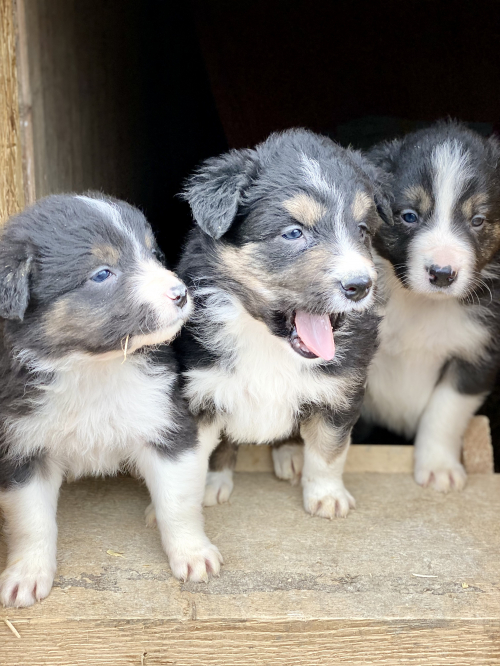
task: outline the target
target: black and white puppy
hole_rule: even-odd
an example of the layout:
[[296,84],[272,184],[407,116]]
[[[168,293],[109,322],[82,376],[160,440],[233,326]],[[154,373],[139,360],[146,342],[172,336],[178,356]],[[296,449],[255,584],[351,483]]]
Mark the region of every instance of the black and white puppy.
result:
[[430,128],[408,135],[403,139],[378,145],[370,153],[371,160],[393,177],[393,226],[381,227],[375,243],[378,254],[380,297],[386,301],[379,348],[371,366],[363,411],[364,422],[382,425],[409,438],[415,437],[415,478],[418,483],[442,491],[463,488],[467,478],[460,460],[463,435],[469,421],[492,388],[500,358],[500,147],[496,139],[485,139],[459,124],[441,122]]
[[[379,213],[390,215],[379,178],[380,173],[357,152],[341,148],[328,139],[304,130],[292,130],[272,135],[253,150],[235,150],[206,162],[187,184],[185,194],[198,226],[192,233],[179,266],[179,274],[191,289],[197,306],[196,313],[178,341],[186,398],[199,423],[199,439],[207,458],[223,439],[235,443],[272,443],[299,431],[305,442],[305,463],[302,477],[305,510],[327,518],[346,515],[355,502],[343,485],[342,474],[352,427],[359,414],[368,366],[376,346],[378,318],[372,313],[376,275],[371,256],[371,236],[380,224]],[[218,450],[208,480],[206,505],[229,499],[234,454]]]
[[174,338],[193,309],[185,285],[159,262],[153,232],[141,212],[123,202],[90,193],[86,196],[58,195],[47,197],[7,222],[0,241],[0,507],[4,515],[8,549],[7,566],[0,578],[0,602],[7,606],[26,606],[49,595],[56,568],[56,507],[60,485],[65,476],[112,474],[123,468],[131,468],[145,480],[152,497],[163,544],[175,576],[200,580],[219,570],[221,556],[204,534],[201,507],[206,470],[200,462],[195,424],[177,390],[178,378],[176,363],[170,348],[164,344]]

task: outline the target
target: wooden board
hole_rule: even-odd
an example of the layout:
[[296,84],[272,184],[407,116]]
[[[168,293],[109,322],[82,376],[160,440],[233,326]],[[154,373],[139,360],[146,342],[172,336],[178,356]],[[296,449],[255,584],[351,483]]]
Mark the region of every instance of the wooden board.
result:
[[137,35],[139,5],[129,0],[106,2],[99,0],[17,0],[20,50],[21,108],[24,125],[25,168],[29,200],[57,192],[98,189],[133,202],[141,187],[143,138],[140,110],[143,92],[139,75],[140,52]]
[[22,157],[20,135],[18,99],[18,86],[16,64],[16,34],[12,4],[12,0],[0,0],[0,227],[9,216],[17,212],[23,207],[24,203],[22,168]]
[[[413,470],[413,446],[407,445],[358,445],[350,446],[345,468],[345,472],[376,472],[385,473],[390,472],[411,474]],[[463,452],[463,462],[468,473],[493,473],[493,452],[488,418],[484,416],[477,416],[472,418],[464,437]],[[262,472],[273,472],[273,466],[270,448],[265,446],[250,446],[239,446],[236,471],[245,472],[257,471]]]
[[[40,664],[107,665],[133,664],[224,665],[382,664],[393,666],[402,664],[487,665],[500,663],[500,475],[472,475],[464,492],[443,495],[418,487],[408,474],[347,474],[345,483],[357,499],[357,509],[345,520],[328,521],[306,515],[301,507],[301,490],[264,473],[237,474],[231,504],[206,509],[206,532],[220,548],[226,561],[220,577],[205,584],[181,583],[171,577],[156,531],[144,527],[143,513],[149,499],[145,488],[132,478],[88,480],[63,487],[59,513],[59,565],[55,588],[47,600],[28,610],[0,610],[0,620],[7,617],[20,632],[19,640],[0,622],[0,663],[31,666]],[[107,554],[110,549],[124,557]],[[0,564],[6,555],[0,549]]]

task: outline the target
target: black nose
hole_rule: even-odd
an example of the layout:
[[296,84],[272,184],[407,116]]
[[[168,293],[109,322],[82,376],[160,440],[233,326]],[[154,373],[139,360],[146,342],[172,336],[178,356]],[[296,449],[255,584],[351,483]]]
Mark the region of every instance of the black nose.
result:
[[372,281],[369,276],[363,275],[357,275],[359,276],[354,276],[345,281],[340,283],[341,288],[346,298],[354,301],[358,301],[365,297],[369,292],[372,285]]
[[441,266],[433,265],[428,269],[429,275],[429,280],[432,285],[439,287],[447,287],[451,285],[455,280],[457,275],[456,271],[452,270],[451,266],[439,267]]
[[171,289],[171,294],[175,297],[171,299],[180,309],[186,304],[187,300],[187,288],[183,285],[179,285]]

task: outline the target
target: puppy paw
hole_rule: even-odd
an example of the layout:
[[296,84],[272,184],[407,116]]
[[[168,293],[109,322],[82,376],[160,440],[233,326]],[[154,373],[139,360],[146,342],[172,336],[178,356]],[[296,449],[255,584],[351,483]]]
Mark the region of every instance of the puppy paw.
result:
[[425,487],[430,487],[437,491],[446,493],[452,490],[462,490],[466,484],[467,476],[464,467],[457,461],[452,460],[446,463],[438,464],[440,463],[428,464],[424,463],[415,465],[414,476],[416,482]]
[[207,538],[206,541],[190,544],[181,544],[169,549],[169,562],[174,576],[182,581],[207,582],[210,574],[218,577],[223,559],[217,547],[211,543]]
[[150,503],[147,507],[145,511],[145,520],[147,527],[154,528],[158,527],[157,526],[156,516],[155,509],[153,503]]
[[302,472],[304,460],[304,447],[299,444],[283,444],[283,445],[272,448],[272,455],[275,475],[280,479],[289,481],[292,485],[296,485],[300,480]]
[[234,487],[233,481],[232,470],[228,469],[225,469],[221,471],[210,471],[207,473],[205,490],[203,505],[207,507],[227,502],[229,499]]
[[331,519],[335,517],[346,517],[351,509],[355,509],[355,501],[351,494],[345,488],[342,482],[314,481],[310,481],[304,484],[304,490],[303,497],[305,510],[310,514],[325,518]]
[[36,601],[40,601],[48,596],[51,590],[56,569],[55,565],[46,565],[34,562],[30,560],[20,559],[13,564],[6,568],[0,577],[0,602],[3,606],[20,607],[25,607],[33,605]]

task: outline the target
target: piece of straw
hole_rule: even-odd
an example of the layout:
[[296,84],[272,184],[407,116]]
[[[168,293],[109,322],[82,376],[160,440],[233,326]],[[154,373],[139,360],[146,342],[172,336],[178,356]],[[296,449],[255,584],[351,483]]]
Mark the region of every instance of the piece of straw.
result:
[[4,622],[9,629],[14,635],[16,637],[19,639],[21,638],[20,634],[19,633],[12,623],[6,618],[4,618]]
[[127,335],[125,340],[125,344],[123,345],[122,343],[122,349],[124,354],[124,358],[122,362],[122,365],[126,360],[127,356],[127,352],[129,340],[129,335]]

